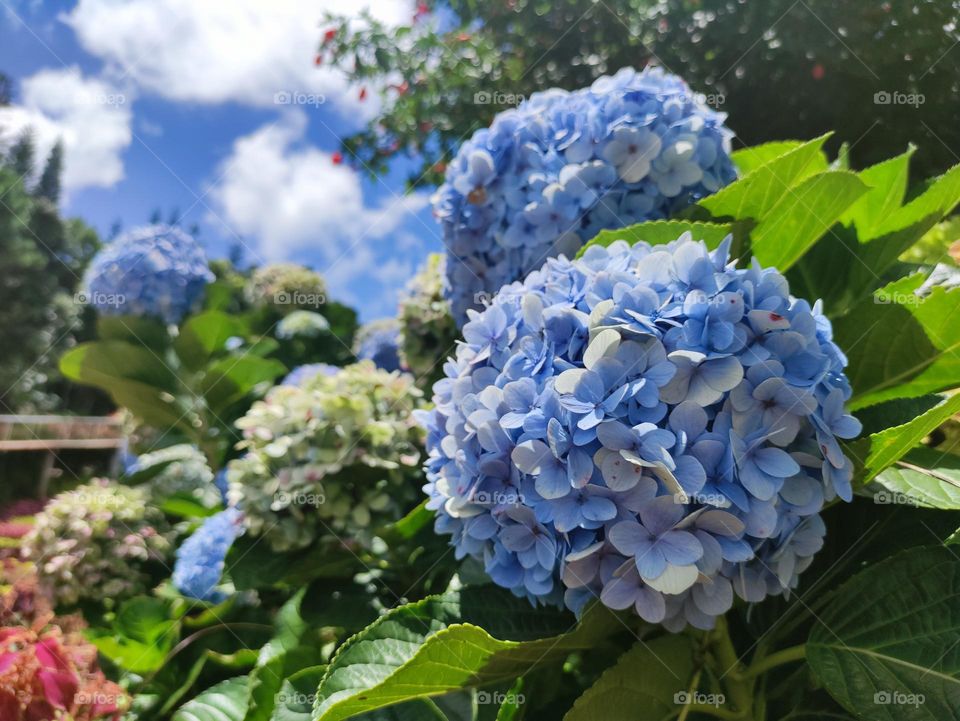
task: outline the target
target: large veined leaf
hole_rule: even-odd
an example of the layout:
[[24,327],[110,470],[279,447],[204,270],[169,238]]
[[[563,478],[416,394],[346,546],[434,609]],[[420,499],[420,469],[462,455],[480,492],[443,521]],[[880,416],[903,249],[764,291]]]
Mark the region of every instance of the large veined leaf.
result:
[[915,449],[877,476],[872,487],[878,502],[907,503],[922,507],[949,510],[960,510],[960,457],[928,448]]
[[858,573],[838,590],[825,610],[818,615],[807,644],[806,659],[822,684],[841,705],[862,719],[899,721],[940,721],[960,716],[960,602],[960,560],[951,549],[942,547],[910,549]]
[[564,717],[564,721],[657,721],[669,718],[682,710],[682,704],[690,702],[687,693],[694,666],[694,652],[691,637],[682,635],[666,635],[646,643],[638,642],[598,679],[576,702],[573,707]]
[[704,240],[709,248],[715,248],[728,235],[734,232],[734,227],[730,224],[725,224],[678,220],[658,220],[636,224],[619,229],[602,231],[579,251],[578,257],[582,255],[588,247],[595,245],[608,246],[619,240],[625,240],[632,245],[642,241],[652,245],[664,244],[674,241],[686,232],[690,232],[694,240]]
[[349,640],[337,653],[320,684],[313,719],[317,721],[336,721],[402,701],[441,695],[463,688],[514,680],[533,667],[563,658],[572,650],[590,647],[619,623],[603,606],[595,606],[576,624],[570,614],[549,608],[535,608],[505,591],[488,586],[435,596],[395,609]]
[[201,390],[209,406],[214,412],[223,411],[244,398],[260,384],[269,384],[287,371],[285,367],[279,360],[263,358],[248,354],[237,357],[228,356],[214,362],[207,369],[201,385]]
[[924,279],[920,273],[886,285],[871,298],[860,303],[848,315],[834,322],[836,340],[847,353],[850,363],[847,373],[854,390],[851,407],[859,408],[891,399],[918,396],[951,389],[960,385],[960,291],[935,287],[925,298],[914,294]]
[[123,669],[134,673],[143,674],[154,672],[162,666],[177,637],[176,628],[178,619],[172,616],[169,603],[160,599],[149,597],[135,597],[124,602],[118,611],[110,629],[102,629],[93,640],[99,651],[113,663]]
[[172,721],[242,721],[246,707],[247,685],[247,676],[240,676],[219,683],[206,690],[193,699],[186,703],[173,714]]
[[100,315],[97,319],[97,337],[102,340],[117,340],[150,348],[161,354],[169,344],[170,338],[166,326],[162,321],[152,318],[128,315],[110,316]]
[[112,383],[118,380],[134,381],[170,393],[176,393],[178,386],[178,380],[172,369],[153,351],[137,344],[110,340],[82,344],[64,354],[60,362],[60,370],[70,379],[109,390]]
[[221,311],[211,310],[193,316],[183,323],[178,336],[174,342],[174,349],[184,366],[192,370],[198,370],[207,364],[216,354],[226,352],[226,342],[231,338],[243,335],[246,329],[242,321]]
[[822,236],[826,233],[849,207],[868,190],[868,186],[853,173],[841,171],[831,171],[812,176],[793,188],[785,188],[779,200],[760,221],[751,233],[751,252],[762,264],[786,271]]
[[769,160],[733,183],[697,203],[717,218],[752,219],[758,221],[765,217],[789,190],[810,176],[827,171],[827,160],[821,149],[830,135],[825,135],[791,148],[785,153]]
[[960,410],[960,392],[944,400],[916,418],[904,424],[892,427],[857,440],[847,446],[858,467],[858,480],[862,483],[868,482],[908,453],[927,435],[942,423]]

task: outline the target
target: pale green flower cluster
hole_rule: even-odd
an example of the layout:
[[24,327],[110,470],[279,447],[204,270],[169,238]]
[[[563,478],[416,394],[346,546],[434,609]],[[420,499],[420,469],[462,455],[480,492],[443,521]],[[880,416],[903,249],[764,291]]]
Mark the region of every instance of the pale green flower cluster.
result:
[[443,254],[431,254],[423,268],[411,279],[400,302],[399,317],[401,332],[401,355],[405,365],[418,380],[419,386],[428,388],[442,376],[442,367],[445,358],[455,353],[454,345],[458,335],[456,326],[450,310],[450,303],[444,298],[443,289],[446,262]]
[[88,600],[112,606],[115,602],[147,591],[151,585],[151,565],[156,564],[162,572],[172,553],[172,534],[160,511],[150,505],[146,489],[125,486],[98,479],[53,498],[35,518],[35,526],[23,540],[22,551],[23,559],[35,563],[42,584],[57,606],[69,606]]
[[325,534],[364,540],[377,524],[396,519],[416,505],[420,495],[419,464],[424,433],[413,418],[413,411],[423,407],[422,396],[409,375],[377,369],[372,362],[364,361],[342,369],[334,375],[317,374],[303,386],[277,386],[236,423],[245,436],[240,446],[247,453],[228,466],[229,500],[244,512],[246,525],[251,535],[264,537],[277,552],[306,547]]
[[326,284],[319,274],[303,266],[292,263],[273,263],[255,270],[244,291],[247,301],[257,307],[270,306],[285,314],[300,309],[315,310],[326,302]]

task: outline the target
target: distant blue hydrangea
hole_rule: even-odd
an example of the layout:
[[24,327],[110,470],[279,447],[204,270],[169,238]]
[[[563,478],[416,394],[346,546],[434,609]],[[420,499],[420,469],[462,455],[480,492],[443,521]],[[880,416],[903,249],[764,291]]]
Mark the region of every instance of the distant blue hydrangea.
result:
[[147,316],[158,318],[168,323],[177,323],[193,309],[200,300],[206,285],[214,279],[203,250],[196,240],[176,227],[156,225],[131,230],[104,247],[94,258],[86,274],[83,286],[87,299],[101,314]]
[[665,218],[736,179],[729,155],[732,132],[723,125],[726,116],[709,108],[680,78],[653,67],[639,72],[627,67],[615,75],[598,79],[591,87],[572,92],[555,89],[535,94],[516,108],[498,114],[490,128],[480,130],[463,145],[446,172],[445,182],[433,198],[434,212],[442,226],[448,256],[446,291],[459,326],[466,320],[466,309],[477,308],[503,285],[519,279],[551,257],[571,255],[603,229],[613,229],[646,220]]
[[237,508],[229,508],[206,519],[200,528],[181,545],[176,554],[176,561],[172,576],[173,585],[185,596],[195,599],[217,603],[225,599],[225,595],[219,587],[224,568],[226,555],[234,541],[243,531],[242,514]]
[[227,468],[223,468],[214,475],[214,485],[220,494],[222,502],[226,505],[228,503],[227,499],[227,495],[229,487],[229,483],[227,479]]
[[479,558],[494,582],[536,602],[563,602],[577,612],[594,596],[613,609],[633,608],[644,619],[677,630],[686,624],[709,629],[737,595],[750,602],[790,590],[822,544],[825,528],[818,514],[826,499],[851,499],[852,466],[836,440],[857,437],[862,427],[843,407],[852,392],[843,371],[847,359],[831,339],[831,327],[818,306],[790,296],[786,279],[774,269],[737,267],[728,257],[729,239],[712,252],[687,234],[668,245],[592,246],[580,260],[553,259],[522,281],[504,287],[484,312],[470,311],[459,350],[434,388],[435,410],[421,414],[428,431],[427,493],[439,533],[451,535],[457,556]]
[[391,372],[401,369],[400,352],[400,325],[397,319],[391,318],[373,321],[362,326],[357,333],[354,343],[354,351],[358,360],[371,360],[379,369]]
[[313,363],[297,366],[281,381],[280,385],[287,386],[301,386],[314,377],[321,374],[327,376],[335,375],[341,368],[324,363]]

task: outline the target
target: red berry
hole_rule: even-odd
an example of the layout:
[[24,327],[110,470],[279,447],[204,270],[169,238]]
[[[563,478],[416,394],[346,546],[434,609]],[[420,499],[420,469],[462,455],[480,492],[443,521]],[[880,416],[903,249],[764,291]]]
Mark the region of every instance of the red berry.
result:
[[337,29],[328,29],[324,34],[324,42],[327,43],[331,42],[335,38],[337,34]]
[[323,57],[322,55],[318,53],[315,57],[314,62],[316,67],[321,65],[323,61]]
[[366,99],[367,95],[367,91],[365,87],[360,88],[359,96],[359,100],[362,101]]
[[332,155],[332,162],[336,165],[340,165],[343,161],[343,156],[341,152],[335,151]]

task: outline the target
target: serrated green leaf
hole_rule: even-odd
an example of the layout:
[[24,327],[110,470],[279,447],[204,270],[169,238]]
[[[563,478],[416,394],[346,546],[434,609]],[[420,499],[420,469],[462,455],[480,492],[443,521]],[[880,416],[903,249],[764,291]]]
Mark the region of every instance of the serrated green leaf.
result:
[[674,241],[686,232],[690,232],[695,240],[704,240],[710,249],[717,247],[724,238],[734,232],[733,225],[680,220],[659,220],[636,224],[619,229],[602,231],[580,250],[577,257],[582,256],[586,249],[594,245],[608,246],[619,240],[626,240],[631,246],[642,241],[654,245],[664,244]]
[[900,208],[906,193],[909,176],[909,161],[915,150],[912,145],[906,152],[865,169],[858,174],[860,178],[870,189],[851,206],[841,217],[841,223],[855,226],[859,237],[864,240],[873,237],[873,231],[887,220],[890,214]]
[[834,323],[836,341],[847,352],[850,363],[848,374],[854,390],[851,407],[859,408],[896,398],[919,396],[960,387],[960,290],[947,290],[941,287],[934,288],[930,294],[921,298],[914,293],[924,279],[918,274],[890,284],[879,290],[872,299],[862,301],[847,315]]
[[174,341],[173,347],[184,366],[195,371],[207,365],[217,354],[226,352],[225,345],[230,338],[244,335],[246,329],[245,325],[240,319],[217,310],[210,310],[190,317],[184,322],[177,337]]
[[301,670],[284,680],[276,698],[277,702],[269,721],[309,721],[318,685],[326,668],[325,665],[309,667]]
[[638,642],[598,679],[576,702],[573,707],[564,717],[564,721],[641,721],[665,719],[680,712],[683,708],[677,704],[677,695],[687,692],[694,668],[693,647],[690,637],[681,635],[666,635],[646,643]]
[[240,676],[219,683],[206,690],[190,701],[186,703],[173,714],[172,721],[241,721],[244,715],[247,692],[247,676]]
[[318,690],[318,700],[313,717],[315,721],[335,721],[405,700],[437,696],[460,689],[516,679],[533,666],[563,657],[572,650],[592,646],[617,622],[605,608],[595,605],[579,625],[566,613],[550,609],[536,609],[500,589],[484,587],[448,593],[392,610],[342,646],[328,668]]
[[869,189],[856,174],[844,171],[829,171],[808,178],[793,188],[785,189],[780,198],[763,217],[751,233],[751,249],[753,254],[762,264],[786,271],[822,236],[828,232],[830,228],[852,204]]
[[827,171],[828,165],[822,147],[830,135],[824,135],[795,147],[787,152],[767,162],[740,179],[723,188],[716,193],[698,202],[698,206],[710,212],[714,218],[753,219],[758,221],[765,217],[789,190],[810,176]]
[[925,437],[948,418],[960,411],[960,392],[948,398],[916,418],[904,424],[889,428],[861,439],[849,445],[851,456],[857,461],[859,481],[863,483],[868,482],[903,457],[922,441]]
[[960,588],[960,560],[952,550],[940,547],[911,549],[872,566],[853,577],[837,591],[831,604],[817,616],[807,644],[806,659],[821,683],[843,707],[862,718],[878,721],[939,721],[960,715]]
[[954,510],[960,509],[960,457],[928,448],[916,448],[876,477],[872,486],[879,492],[886,491],[890,494],[894,494],[893,501],[898,503],[900,495],[908,502],[921,507]]
[[803,141],[789,140],[774,141],[736,150],[731,153],[731,159],[736,167],[741,178],[742,177],[771,161],[803,145]]

